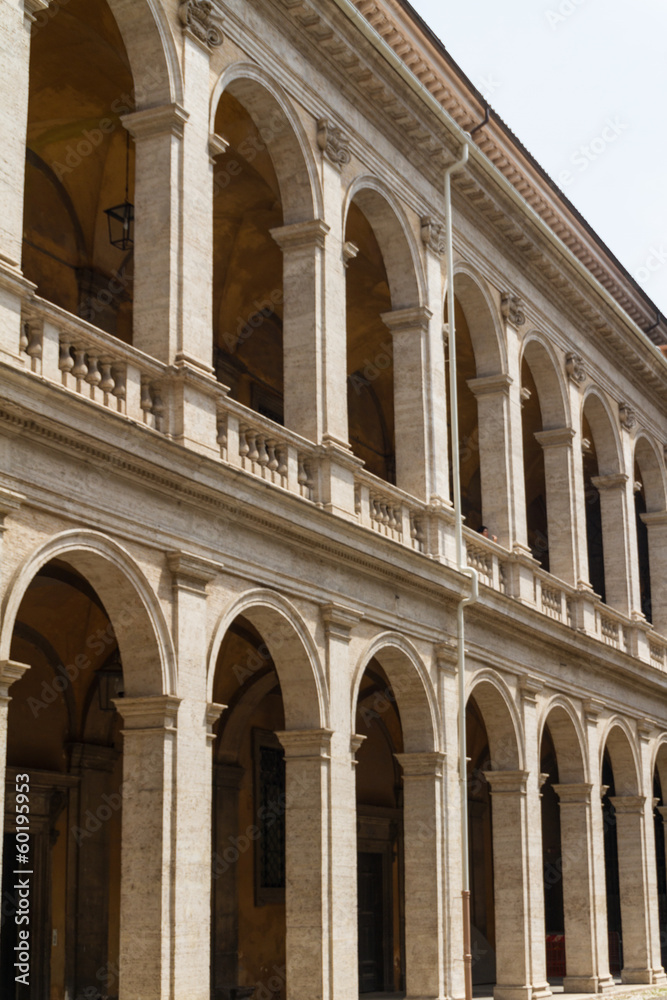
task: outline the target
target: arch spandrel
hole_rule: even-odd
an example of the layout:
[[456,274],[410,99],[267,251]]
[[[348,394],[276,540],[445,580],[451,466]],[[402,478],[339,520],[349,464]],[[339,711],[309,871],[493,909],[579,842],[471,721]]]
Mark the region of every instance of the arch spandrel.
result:
[[260,635],[276,668],[283,698],[286,729],[293,730],[326,729],[328,722],[328,698],[326,681],[314,641],[306,625],[294,606],[286,599],[270,590],[257,589],[246,593],[235,599],[220,617],[212,639],[209,652],[207,688],[209,701],[213,701],[213,689],[218,658],[223,640],[230,626],[240,614],[250,622]]
[[9,659],[12,637],[19,607],[29,585],[40,569],[51,560],[57,559],[69,564],[89,582],[99,596],[114,628],[123,666],[126,697],[143,697],[176,693],[177,683],[176,661],[171,636],[156,596],[143,572],[129,553],[115,541],[98,532],[73,530],[59,534],[35,550],[15,573],[4,598],[0,636],[0,661]]

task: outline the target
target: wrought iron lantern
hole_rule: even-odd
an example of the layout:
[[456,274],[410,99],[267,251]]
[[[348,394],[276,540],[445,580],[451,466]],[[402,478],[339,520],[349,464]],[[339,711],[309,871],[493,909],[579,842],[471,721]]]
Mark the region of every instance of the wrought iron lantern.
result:
[[125,197],[124,202],[105,210],[107,216],[109,235],[111,245],[125,252],[132,247],[134,242],[134,206],[129,201],[129,147],[130,137],[128,132],[126,144],[126,174]]

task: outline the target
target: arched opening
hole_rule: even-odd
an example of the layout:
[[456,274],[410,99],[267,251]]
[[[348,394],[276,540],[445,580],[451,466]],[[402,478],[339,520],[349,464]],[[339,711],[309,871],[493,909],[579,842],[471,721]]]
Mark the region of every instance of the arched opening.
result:
[[604,790],[602,801],[605,862],[605,876],[607,907],[607,923],[609,943],[609,962],[611,975],[620,977],[623,965],[622,938],[622,925],[618,847],[615,809],[611,800],[616,794],[613,770],[609,752],[605,749],[602,768],[602,782]]
[[[9,708],[3,854],[3,898],[0,970],[3,997],[20,999],[49,996],[118,995],[120,937],[121,821],[125,791],[122,785],[123,749],[122,724],[113,700],[123,696],[125,683],[114,623],[94,586],[64,555],[46,562],[32,578],[20,601],[13,630],[11,657],[31,667],[12,687]],[[17,857],[20,841],[28,844],[30,891],[30,986],[24,987],[16,981],[15,956],[19,926],[14,922]],[[29,809],[29,835],[26,841],[22,826],[26,803]]]
[[473,985],[493,984],[496,980],[495,955],[496,947],[493,866],[493,836],[491,794],[485,774],[491,767],[491,760],[488,737],[483,718],[474,698],[470,697],[466,711],[466,728],[468,755],[468,819],[471,901],[471,923],[473,964],[472,969]]
[[359,993],[395,993],[405,991],[405,898],[403,808],[403,779],[396,755],[403,753],[403,734],[397,700],[388,678],[377,659],[371,659],[360,682],[356,716],[356,733],[365,738],[357,753],[356,784],[357,831]]
[[566,974],[566,947],[564,914],[562,842],[559,800],[553,786],[559,784],[559,776],[556,749],[547,724],[543,733],[540,754],[540,770],[545,779],[541,791],[543,860],[544,876],[545,926],[547,953],[547,977],[550,982],[563,978]]
[[649,624],[652,620],[651,577],[648,529],[643,517],[647,512],[645,488],[639,463],[635,460],[634,471],[634,493],[635,521],[637,540],[638,568],[641,610]]
[[135,88],[127,54],[118,26],[105,0],[70,0],[33,33],[31,47],[24,220],[23,265],[24,275],[37,285],[37,294],[128,343],[132,341],[133,253],[131,245],[112,246],[106,210],[134,200],[134,148],[119,118],[135,109]]
[[600,493],[594,481],[600,475],[595,439],[585,411],[582,420],[582,441],[585,509],[586,513],[586,535],[590,585],[604,602],[606,598],[605,568]]
[[[459,436],[459,455],[461,486],[461,510],[467,526],[477,531],[483,525],[479,430],[477,401],[469,384],[477,375],[476,360],[466,315],[459,300],[455,296],[455,314],[457,349],[457,381]],[[448,434],[451,440],[451,410],[448,406]],[[447,341],[445,347],[446,364],[450,363]],[[450,496],[453,488],[451,461],[450,463]],[[493,525],[489,529],[493,535]],[[448,313],[445,308],[445,320]]]
[[660,630],[664,628],[666,600],[663,595],[664,526],[660,523],[666,507],[666,489],[662,465],[654,448],[647,438],[642,436],[636,442],[634,460],[635,511],[637,536],[639,585],[641,608],[648,621]]
[[656,882],[658,902],[658,913],[661,955],[661,962],[664,968],[667,961],[667,840],[665,833],[665,823],[667,819],[667,804],[664,797],[663,788],[667,787],[667,746],[663,743],[659,748],[654,771],[654,783],[653,787],[654,805],[654,822],[656,865]]
[[286,884],[286,813],[284,752],[276,733],[285,729],[285,711],[277,669],[262,635],[245,616],[239,614],[230,625],[220,647],[215,674],[213,692],[214,702],[228,706],[218,723],[214,746],[211,995],[216,1000],[228,1000],[235,996],[249,996],[257,984],[274,978],[280,980],[269,987],[275,998],[285,1000]]
[[528,543],[534,558],[549,572],[550,567],[546,477],[544,451],[535,434],[543,430],[543,419],[537,386],[527,356],[523,357],[521,369],[522,405],[522,427],[524,474],[526,502],[526,515]]

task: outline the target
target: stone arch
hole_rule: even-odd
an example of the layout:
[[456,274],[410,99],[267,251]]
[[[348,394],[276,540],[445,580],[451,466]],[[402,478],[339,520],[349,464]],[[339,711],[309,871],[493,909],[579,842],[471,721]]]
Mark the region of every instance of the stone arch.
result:
[[617,425],[613,417],[609,404],[595,387],[590,387],[582,399],[581,418],[587,417],[593,436],[598,465],[598,472],[599,476],[613,475],[623,471],[622,452]]
[[522,769],[525,755],[522,729],[515,704],[510,691],[505,682],[493,670],[483,669],[474,675],[468,685],[467,702],[473,696],[482,715],[488,736],[491,762],[489,770],[504,770],[513,771]]
[[345,231],[349,210],[353,202],[362,211],[374,232],[381,251],[388,279],[392,307],[393,311],[420,307],[425,304],[425,280],[420,255],[403,208],[391,190],[377,178],[367,175],[356,177],[346,193],[343,211],[343,233]]
[[664,511],[667,506],[667,489],[665,481],[664,467],[654,443],[646,434],[640,433],[635,441],[634,450],[634,460],[639,467],[643,483],[646,508],[648,513]]
[[425,665],[414,646],[404,637],[395,633],[385,632],[376,636],[367,646],[358,660],[353,676],[351,695],[351,713],[352,731],[354,732],[356,709],[362,677],[368,665],[373,658],[377,659],[389,679],[401,719],[405,753],[414,753],[438,751],[440,747],[439,735],[440,725],[436,696]]
[[601,742],[600,775],[602,771],[602,762],[605,749],[608,751],[613,771],[616,796],[631,796],[640,794],[641,783],[640,776],[641,771],[635,746],[636,738],[631,728],[625,720],[619,717],[614,717],[609,722]]
[[501,373],[507,371],[507,358],[502,326],[496,305],[492,297],[486,281],[469,262],[459,261],[454,267],[454,294],[464,312],[470,333],[477,371],[477,378]]
[[136,110],[173,103],[182,103],[183,97],[182,75],[173,33],[164,6],[157,0],[106,0],[116,21],[127,51],[135,86]]
[[558,766],[559,781],[563,783],[580,783],[588,781],[588,774],[585,736],[575,708],[567,698],[556,694],[545,706],[538,729],[538,748],[542,743],[545,727],[548,726],[555,748]]
[[266,72],[252,63],[242,62],[229,66],[218,78],[211,97],[210,118],[210,131],[214,134],[216,113],[223,93],[228,92],[243,105],[254,122],[269,152],[277,178],[283,207],[283,221],[285,225],[321,218],[323,214],[322,195],[315,162],[302,124],[288,97],[278,83]]
[[207,684],[208,700],[212,701],[216,665],[221,645],[229,626],[239,615],[243,615],[259,632],[275,665],[282,691],[286,729],[301,730],[326,728],[328,720],[328,698],[325,678],[315,644],[305,623],[293,605],[284,597],[267,589],[254,589],[236,598],[222,614],[215,629],[209,650]]
[[98,594],[114,627],[123,665],[126,697],[142,697],[177,693],[177,676],[175,655],[169,630],[155,593],[142,571],[129,553],[117,542],[98,532],[74,529],[57,535],[39,547],[16,571],[3,601],[0,641],[0,662],[9,659],[13,630],[20,604],[29,585],[38,571],[51,560],[58,559],[68,563],[88,581]]
[[658,739],[654,752],[651,770],[651,776],[657,771],[663,795],[663,805],[667,804],[665,800],[667,797],[667,733],[662,733]]
[[538,331],[531,331],[523,341],[521,359],[526,361],[536,385],[542,417],[543,431],[567,426],[569,422],[567,400],[567,391],[562,374],[552,347]]

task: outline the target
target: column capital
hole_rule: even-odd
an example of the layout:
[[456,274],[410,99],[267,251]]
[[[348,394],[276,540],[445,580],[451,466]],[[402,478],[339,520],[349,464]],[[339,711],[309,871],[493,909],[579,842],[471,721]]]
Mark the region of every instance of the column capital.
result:
[[208,142],[209,156],[211,164],[214,164],[217,156],[225,153],[229,147],[230,143],[227,139],[215,133],[210,133]]
[[208,54],[212,48],[220,46],[224,39],[222,32],[218,23],[218,17],[210,0],[183,0],[179,7],[179,16],[183,29],[183,34],[189,37],[203,48]]
[[439,751],[394,754],[402,769],[404,778],[438,778],[443,776],[446,753]]
[[618,490],[625,487],[629,478],[627,474],[623,473],[618,473],[609,475],[591,477],[592,484],[600,491],[607,491]]
[[577,783],[559,783],[551,785],[558,796],[561,806],[578,804],[591,805],[592,797],[593,784],[585,782]]
[[648,526],[667,526],[667,510],[664,511],[650,512],[640,514],[641,520]]
[[438,668],[442,673],[453,675],[457,673],[458,659],[458,642],[453,639],[447,639],[435,645],[435,655]]
[[570,427],[563,427],[534,433],[534,437],[542,447],[544,449],[554,447],[571,447],[573,440],[576,435],[576,431]]
[[350,641],[352,628],[362,620],[364,615],[337,603],[331,602],[320,606],[320,612],[325,628],[327,638],[336,638],[346,642]]
[[182,551],[174,550],[167,553],[167,563],[173,579],[173,585],[175,589],[184,590],[201,595],[205,595],[207,586],[218,574],[223,568],[222,564]]
[[32,22],[36,20],[36,15],[48,9],[51,0],[23,0],[24,15],[28,22]]
[[216,735],[213,730],[213,726],[219,720],[220,716],[228,706],[212,702],[207,704],[205,717],[206,727],[206,735],[208,743],[213,743]]
[[128,130],[135,140],[139,140],[162,135],[172,135],[180,139],[183,138],[184,127],[189,118],[189,113],[180,105],[173,103],[129,113],[121,116],[121,121],[124,127]]
[[114,699],[113,704],[121,715],[124,723],[123,732],[154,732],[162,730],[166,732],[175,732],[177,714],[181,699],[170,695],[157,695],[153,696]]
[[6,530],[5,520],[7,516],[18,511],[26,500],[25,496],[10,490],[4,488],[0,488],[0,534]]
[[324,248],[326,237],[330,231],[330,227],[322,220],[316,219],[311,221],[295,223],[271,229],[270,234],[282,251],[300,249],[309,249],[315,247]]
[[667,823],[667,806],[656,806],[656,808],[661,817],[662,817],[663,823]]
[[526,675],[519,679],[519,686],[524,702],[535,705],[537,702],[537,695],[543,690],[544,686],[543,682],[538,678]]
[[511,794],[526,795],[527,783],[529,775],[529,771],[518,770],[514,771],[485,771],[483,774],[490,786],[492,794]]
[[30,669],[30,665],[9,659],[0,662],[0,703],[8,703],[11,699],[9,693],[10,686],[21,678],[26,671]]
[[637,724],[637,730],[640,741],[644,743],[649,743],[655,731],[657,731],[656,727],[647,722],[639,720]]
[[353,769],[355,768],[358,763],[355,756],[367,738],[365,735],[353,734],[350,738],[350,744],[351,762]]
[[509,396],[510,387],[514,381],[510,375],[505,373],[500,373],[493,375],[479,377],[467,380],[467,384],[474,396],[477,397],[488,395],[499,394]]
[[583,707],[585,720],[593,725],[597,725],[600,716],[605,708],[604,703],[595,699],[588,699],[583,702]]
[[332,730],[322,729],[315,729],[311,730],[300,730],[278,731],[274,734],[279,740],[285,752],[285,759],[318,760],[329,760],[331,755],[331,741],[333,734]]
[[381,314],[380,319],[392,334],[409,333],[421,333],[427,329],[433,314],[427,307],[414,307],[389,311]]
[[614,796],[610,797],[610,801],[614,807],[617,813],[626,814],[639,814],[643,813],[646,800],[646,796],[640,795],[632,795],[628,796]]
[[105,772],[111,772],[120,755],[119,751],[112,747],[82,743],[71,743],[68,748],[70,753],[70,761],[72,770],[88,769]]

